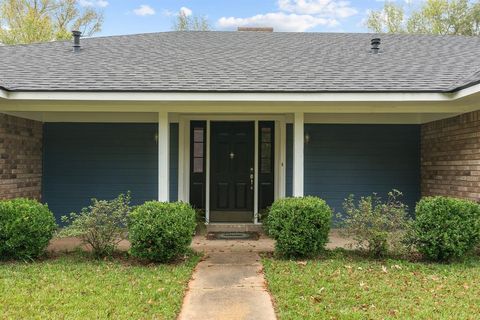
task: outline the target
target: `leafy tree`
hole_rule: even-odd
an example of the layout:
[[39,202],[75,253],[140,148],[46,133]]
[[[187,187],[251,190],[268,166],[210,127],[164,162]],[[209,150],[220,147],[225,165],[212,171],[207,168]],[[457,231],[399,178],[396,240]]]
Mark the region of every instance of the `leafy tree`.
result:
[[9,44],[20,44],[57,40],[66,40],[71,38],[71,30],[79,30],[85,35],[89,36],[100,31],[103,20],[103,13],[96,9],[91,7],[82,7],[78,0],[0,0],[0,43]]
[[173,30],[178,31],[207,31],[211,30],[209,22],[207,18],[203,16],[201,17],[189,15],[184,11],[181,10],[176,17],[173,26]]
[[375,32],[382,33],[386,32],[391,33],[400,33],[404,32],[404,17],[405,15],[403,7],[393,3],[386,2],[384,6],[383,10],[375,11],[370,12],[366,24],[369,29]]
[[378,11],[372,11],[369,15],[366,24],[369,29],[375,32],[386,33],[410,33],[425,34],[448,35],[480,35],[480,1],[460,0],[426,0],[419,8],[406,12],[405,8],[397,4],[390,2],[385,3],[384,8]]

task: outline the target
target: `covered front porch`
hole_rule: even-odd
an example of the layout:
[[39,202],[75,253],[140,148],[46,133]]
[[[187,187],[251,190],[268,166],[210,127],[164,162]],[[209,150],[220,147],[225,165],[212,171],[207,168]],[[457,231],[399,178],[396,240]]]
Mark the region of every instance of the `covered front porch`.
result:
[[312,195],[322,197],[337,212],[342,210],[342,202],[350,193],[359,196],[375,193],[383,195],[394,188],[404,192],[404,201],[412,208],[421,195],[421,129],[423,124],[451,117],[476,109],[466,98],[449,101],[442,95],[386,94],[382,97],[366,94],[343,94],[340,102],[335,95],[289,95],[288,101],[280,101],[279,95],[249,97],[231,94],[220,95],[161,94],[167,101],[154,101],[153,95],[127,94],[122,97],[101,93],[74,101],[56,100],[47,94],[42,100],[2,101],[1,110],[11,117],[29,119],[43,126],[42,146],[41,199],[49,205],[57,218],[88,205],[90,198],[108,199],[131,190],[134,204],[149,200],[184,201],[205,212],[205,219],[208,224],[237,223],[256,225],[261,223],[262,215],[274,200],[282,197]]

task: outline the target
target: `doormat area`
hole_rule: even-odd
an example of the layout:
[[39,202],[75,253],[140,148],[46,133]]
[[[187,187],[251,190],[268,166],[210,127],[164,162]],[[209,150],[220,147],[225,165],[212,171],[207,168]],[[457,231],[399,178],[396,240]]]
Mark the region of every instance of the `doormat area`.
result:
[[207,240],[258,240],[260,235],[256,232],[210,232],[206,235]]

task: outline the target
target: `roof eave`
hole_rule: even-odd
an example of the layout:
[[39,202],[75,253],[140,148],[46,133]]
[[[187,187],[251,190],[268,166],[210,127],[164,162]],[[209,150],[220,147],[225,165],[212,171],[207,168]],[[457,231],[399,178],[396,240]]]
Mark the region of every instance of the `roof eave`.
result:
[[0,99],[8,99],[9,92],[5,88],[0,86]]
[[116,92],[106,91],[36,91],[5,91],[4,98],[12,100],[75,101],[184,101],[200,102],[202,101],[261,102],[329,102],[384,101],[447,101],[454,100],[461,92],[453,93],[431,92],[188,92],[184,91],[180,92],[145,92],[131,91]]
[[451,92],[452,100],[456,100],[470,96],[480,93],[480,80],[478,81],[472,82],[467,85],[457,88]]
[[463,90],[473,87],[480,84],[480,79],[473,81],[462,85],[457,87],[450,91],[453,93],[456,93]]

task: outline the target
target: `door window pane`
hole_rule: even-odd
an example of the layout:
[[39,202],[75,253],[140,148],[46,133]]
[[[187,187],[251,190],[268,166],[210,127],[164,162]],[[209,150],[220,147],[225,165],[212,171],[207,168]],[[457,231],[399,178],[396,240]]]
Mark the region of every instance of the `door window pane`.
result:
[[263,158],[262,160],[261,158],[261,163],[260,167],[261,173],[270,173],[271,171],[271,161],[272,160]]
[[196,173],[202,173],[203,171],[203,158],[194,158],[193,168],[193,172]]
[[262,142],[271,142],[271,128],[262,128],[261,133],[262,136],[261,139]]
[[203,158],[204,144],[202,143],[196,143],[198,142],[194,143],[194,157],[197,158]]
[[194,128],[194,142],[204,142],[204,129],[202,128]]
[[271,143],[262,143],[261,148],[261,157],[264,158],[270,158],[271,156]]

